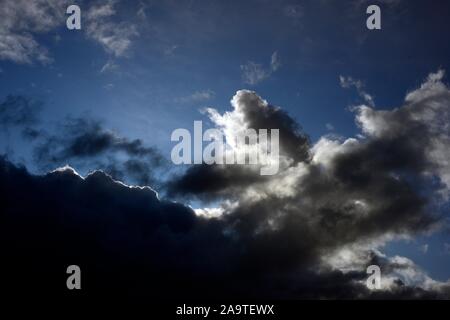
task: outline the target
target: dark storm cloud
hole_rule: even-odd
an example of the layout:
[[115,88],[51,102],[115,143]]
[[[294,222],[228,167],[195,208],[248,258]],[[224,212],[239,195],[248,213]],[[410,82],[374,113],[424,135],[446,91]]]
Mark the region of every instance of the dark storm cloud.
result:
[[[123,179],[137,183],[144,184],[155,181],[153,170],[163,166],[167,163],[156,148],[146,146],[142,140],[138,139],[131,140],[121,136],[112,131],[105,129],[100,121],[84,118],[66,119],[61,127],[57,129],[58,134],[47,134],[34,150],[35,160],[45,168],[49,169],[69,163],[92,169],[91,163],[95,163],[97,168],[103,169],[117,179]],[[120,153],[124,155],[126,159],[119,158]]]
[[[187,297],[218,298],[260,297],[277,298],[339,298],[370,297],[371,293],[359,282],[365,275],[360,272],[344,273],[334,270],[309,271],[298,266],[310,266],[311,261],[309,245],[317,246],[310,242],[302,244],[298,239],[292,246],[285,236],[288,226],[279,231],[253,233],[254,229],[234,228],[235,219],[208,219],[197,217],[191,209],[183,205],[159,199],[153,189],[124,186],[98,170],[84,179],[68,168],[59,170],[43,176],[32,176],[23,168],[14,166],[2,157],[0,161],[0,191],[5,198],[1,203],[0,241],[2,248],[2,274],[6,276],[1,288],[8,291],[11,297],[30,295],[36,299],[61,298],[65,281],[65,268],[73,263],[81,266],[83,278],[83,289],[87,297],[155,298],[160,299]],[[294,232],[301,237],[301,231],[307,231],[307,226]],[[33,286],[29,286],[29,278],[33,278]]]
[[[300,125],[282,109],[269,104],[253,92],[246,90],[239,90],[231,102],[234,108],[233,113],[242,117],[243,121],[238,127],[244,126],[247,128],[254,129],[258,132],[259,129],[279,129],[279,154],[288,158],[294,164],[298,162],[308,162],[310,159],[309,148],[310,150],[310,139],[303,131]],[[174,195],[179,194],[183,195],[194,194],[204,197],[213,195],[222,196],[229,193],[236,194],[248,186],[258,182],[267,181],[268,177],[264,177],[259,174],[259,169],[250,171],[248,165],[217,166],[201,165],[191,167],[184,175],[175,178],[169,185],[169,192]],[[209,109],[208,111],[213,121],[218,116],[215,110]]]
[[[301,161],[291,158],[277,175],[261,178],[258,172],[243,166],[239,169],[247,172],[232,181],[234,166],[193,166],[182,176],[175,179],[171,186],[179,193],[221,200],[224,196],[234,204],[224,207],[223,219],[227,221],[229,232],[248,246],[247,255],[240,262],[244,267],[251,266],[259,259],[258,249],[274,259],[264,260],[261,274],[273,272],[278,275],[289,270],[303,270],[313,265],[324,265],[324,257],[335,254],[349,246],[376,246],[376,242],[384,242],[391,237],[408,236],[432,231],[444,225],[443,213],[435,211],[437,204],[448,201],[450,181],[450,169],[448,165],[450,138],[448,126],[450,99],[450,89],[441,81],[444,73],[440,71],[430,75],[421,87],[407,94],[404,106],[388,111],[377,111],[366,105],[355,108],[357,122],[365,136],[358,139],[341,140],[330,137],[323,137],[305,153],[311,155]],[[265,122],[269,104],[252,92],[240,90],[232,100],[234,111],[222,115],[212,112],[212,121],[225,130],[250,124],[258,129],[261,122],[271,127],[271,122]],[[429,294],[423,289],[412,290],[410,284],[391,289],[401,296],[425,297]],[[292,139],[286,150],[306,147],[303,139]],[[334,261],[325,259],[325,265]],[[253,268],[254,274],[258,274],[258,268]],[[285,129],[297,127],[289,124]],[[240,123],[243,114],[245,121]]]
[[279,129],[280,141],[280,155],[284,154],[290,157],[296,161],[306,161],[309,157],[309,147],[310,143],[309,138],[302,130],[300,125],[285,111],[272,105],[266,103],[259,97],[253,93],[248,91],[241,91],[238,100],[236,103],[242,107],[241,110],[248,128],[259,129]]
[[184,174],[168,182],[166,185],[169,195],[176,196],[174,195],[187,196],[194,194],[205,199],[229,195],[229,187],[233,185],[233,189],[237,191],[250,185],[257,182],[266,180],[266,177],[249,172],[244,166],[236,165],[226,168],[223,166],[201,164],[203,165],[195,165],[187,169]]
[[[32,287],[39,288],[38,283],[46,284],[41,287],[56,289],[60,286],[55,281],[66,263],[77,260],[93,278],[92,286],[106,284],[110,277],[112,287],[124,285],[125,277],[136,280],[132,275],[135,271],[142,275],[142,270],[133,270],[133,259],[142,257],[143,267],[149,265],[149,278],[152,274],[151,269],[162,271],[161,267],[169,263],[168,260],[183,256],[183,247],[190,244],[182,242],[186,234],[198,224],[192,210],[180,204],[159,200],[155,192],[149,188],[131,188],[115,182],[108,176],[101,172],[96,172],[83,179],[69,169],[58,171],[42,176],[32,176],[23,168],[17,168],[2,158],[0,162],[0,189],[5,199],[1,205],[1,236],[2,250],[5,254],[3,268],[14,276],[13,285],[19,292],[25,287],[16,286],[23,279],[20,273],[21,268],[35,272],[37,282]],[[161,244],[168,249],[173,242],[172,252],[158,249]],[[96,279],[96,274],[105,272]],[[88,290],[93,288],[88,285]]]
[[[121,151],[130,156],[136,156],[140,157],[147,156],[153,157],[157,155],[157,151],[153,148],[144,146],[144,143],[139,139],[130,140],[126,138],[118,136],[113,132],[105,129],[99,121],[83,118],[78,118],[74,119],[70,119],[64,124],[63,135],[52,136],[48,139],[47,143],[42,145],[37,154],[40,159],[46,159],[52,161],[62,161],[73,158],[87,158],[97,156],[105,153],[109,151]],[[155,161],[161,160],[156,157]]]

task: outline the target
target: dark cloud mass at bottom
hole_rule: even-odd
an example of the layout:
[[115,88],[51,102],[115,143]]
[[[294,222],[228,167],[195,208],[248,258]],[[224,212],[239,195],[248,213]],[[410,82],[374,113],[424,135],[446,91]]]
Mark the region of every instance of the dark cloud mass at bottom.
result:
[[[218,217],[205,217],[186,205],[162,199],[149,187],[131,187],[116,181],[102,171],[96,171],[83,178],[67,167],[39,176],[29,174],[25,168],[14,165],[5,158],[0,159],[0,191],[4,199],[1,203],[0,241],[3,257],[2,274],[7,274],[4,286],[12,295],[37,292],[52,295],[65,290],[65,268],[74,263],[81,267],[88,296],[154,297],[160,299],[193,298],[216,299],[253,298],[293,299],[380,298],[449,299],[449,282],[437,282],[430,278],[409,259],[402,257],[387,257],[378,250],[382,244],[396,238],[430,232],[445,225],[445,214],[433,211],[438,204],[448,201],[450,181],[448,162],[450,139],[447,122],[441,119],[449,119],[450,91],[442,81],[443,71],[430,75],[421,87],[407,95],[403,106],[389,111],[380,111],[367,106],[355,107],[356,119],[365,137],[344,140],[324,136],[312,146],[291,117],[278,108],[271,106],[254,92],[239,90],[232,100],[233,111],[221,115],[212,109],[208,111],[212,121],[225,131],[233,128],[282,126],[284,139],[280,139],[280,173],[262,179],[258,171],[246,166],[194,166],[167,184],[169,195],[225,201],[220,205]],[[82,139],[83,148],[75,148],[77,155],[91,154],[91,150],[118,149],[132,154],[142,149],[131,149],[130,141],[113,136],[96,126],[87,143],[84,136],[72,135],[67,144],[58,140],[63,155]],[[378,264],[382,269],[382,289],[371,291],[365,285],[367,265]],[[139,163],[129,163],[129,167],[139,172]],[[30,277],[35,283],[29,287]]]
[[225,232],[236,219],[215,220],[197,217],[191,209],[183,205],[159,199],[154,191],[149,188],[129,187],[115,181],[98,170],[84,179],[68,168],[40,176],[30,175],[25,168],[15,166],[2,157],[0,161],[0,192],[4,197],[1,206],[2,273],[5,279],[1,288],[11,296],[19,295],[23,297],[39,293],[40,298],[65,293],[65,268],[75,262],[82,268],[86,297],[122,296],[126,298],[153,297],[158,299],[195,298],[213,299],[218,298],[342,298],[393,297],[397,295],[408,297],[440,297],[442,292],[431,292],[416,288],[399,286],[395,291],[370,293],[363,283],[357,281],[365,279],[365,272],[342,273],[336,270],[314,271],[310,269],[314,260],[311,243],[295,244],[286,249],[286,231],[251,236],[241,229],[234,236]]

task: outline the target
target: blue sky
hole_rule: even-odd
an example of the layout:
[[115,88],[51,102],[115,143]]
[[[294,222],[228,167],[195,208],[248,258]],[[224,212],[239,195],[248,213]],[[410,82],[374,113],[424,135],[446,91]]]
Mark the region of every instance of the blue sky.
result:
[[[41,1],[32,2],[42,11],[27,10],[27,1],[19,1],[9,21],[0,21],[0,34],[12,36],[24,34],[37,45],[30,47],[3,47],[0,36],[0,101],[9,95],[24,95],[42,102],[42,127],[51,132],[57,132],[57,126],[67,117],[89,116],[104,121],[105,126],[130,139],[141,139],[147,145],[157,147],[167,159],[171,151],[170,133],[177,128],[192,128],[194,120],[207,120],[200,112],[202,108],[211,106],[222,112],[230,110],[230,100],[238,89],[252,89],[272,104],[281,107],[300,123],[313,142],[328,133],[350,138],[360,132],[348,107],[364,103],[354,84],[344,89],[339,76],[348,77],[359,84],[359,90],[373,96],[376,109],[390,109],[400,106],[408,92],[418,87],[429,74],[440,69],[450,71],[450,43],[447,39],[449,7],[448,1],[415,1],[395,0],[375,1],[382,9],[382,30],[368,31],[365,24],[368,1],[361,0],[343,1],[287,1],[283,0],[207,1],[75,1],[81,8],[82,30],[68,30],[65,26],[66,0],[54,1],[55,7],[49,8]],[[385,251],[390,255],[400,254],[410,258],[427,270],[432,277],[441,280],[450,278],[450,253],[444,243],[450,243],[449,235],[445,232],[429,237],[421,237],[408,241],[397,241],[388,245]],[[39,166],[33,161],[31,142],[10,131],[2,130],[1,151],[17,162],[24,162],[32,171],[39,172]],[[84,174],[96,167],[78,169]],[[29,19],[30,23],[21,23],[22,19]]]

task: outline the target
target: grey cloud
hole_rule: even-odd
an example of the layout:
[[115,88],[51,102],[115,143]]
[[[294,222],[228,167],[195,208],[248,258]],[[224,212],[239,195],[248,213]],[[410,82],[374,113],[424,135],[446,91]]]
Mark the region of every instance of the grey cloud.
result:
[[[71,4],[68,0],[38,0],[32,1],[18,0],[16,1],[4,1],[0,7],[0,59],[12,61],[16,63],[31,64],[37,61],[43,64],[53,63],[53,59],[47,47],[38,42],[37,35],[51,32],[65,25],[67,7]],[[109,53],[116,57],[123,57],[128,55],[133,39],[139,34],[136,25],[121,17],[116,17],[116,8],[118,1],[109,0],[105,2],[98,1],[91,4],[83,1],[79,4],[82,9],[82,30],[86,32],[87,37],[97,42]]]
[[260,64],[256,63],[252,61],[248,61],[247,63],[240,66],[242,74],[242,78],[244,82],[250,85],[255,85],[265,80],[270,77],[273,73],[278,70],[281,65],[281,63],[277,52],[275,52],[271,55],[271,59],[269,67],[267,68]]
[[104,128],[100,121],[83,118],[69,118],[56,130],[60,134],[47,133],[42,136],[34,150],[35,161],[45,170],[53,169],[57,166],[62,166],[68,163],[90,170],[94,166],[104,170],[115,178],[140,184],[155,183],[154,170],[166,166],[167,162],[156,148],[146,146],[142,140],[138,139],[130,140]]
[[64,14],[68,1],[64,0],[55,0],[47,1],[43,0],[33,1],[19,0],[17,1],[4,1],[0,7],[0,59],[5,60],[10,60],[17,63],[23,63],[30,64],[37,60],[44,64],[50,63],[52,59],[47,49],[36,41],[35,35],[48,32],[64,22]]
[[145,147],[142,141],[138,139],[132,140],[118,136],[111,131],[104,129],[99,121],[82,118],[76,118],[72,119],[68,119],[64,126],[65,135],[62,137],[53,136],[48,142],[54,146],[53,150],[57,150],[61,147],[58,153],[48,157],[57,160],[66,160],[73,157],[89,157],[97,155],[109,150],[118,151],[122,151],[130,155],[139,156],[151,155],[155,153],[155,149],[150,147]]
[[[246,257],[240,262],[243,268],[248,268],[259,259],[258,250],[264,251],[265,256],[274,258],[263,262],[261,273],[278,274],[291,270],[301,270],[313,266],[324,266],[323,257],[355,244],[364,244],[369,248],[388,239],[432,232],[445,225],[444,213],[436,210],[442,202],[448,201],[449,172],[448,155],[450,136],[447,122],[450,103],[450,89],[441,81],[445,73],[441,71],[430,75],[420,88],[407,94],[404,105],[396,109],[377,111],[365,105],[355,109],[357,122],[366,136],[362,138],[342,140],[330,137],[324,137],[310,147],[303,135],[297,134],[295,121],[250,91],[239,91],[233,99],[235,110],[221,115],[213,112],[212,119],[226,129],[246,125],[256,128],[270,128],[274,125],[285,129],[289,138],[280,138],[281,148],[285,150],[284,155],[292,160],[277,175],[262,178],[248,167],[239,168],[247,173],[238,175],[241,179],[232,180],[234,168],[219,166],[212,168],[204,166],[194,167],[173,181],[179,193],[219,200],[225,198],[234,205],[224,206],[222,217],[227,223],[227,232],[245,244]],[[446,284],[436,282],[432,288],[426,285],[432,280],[424,277],[422,282],[407,284],[400,280],[380,294],[373,293],[373,297],[443,297],[446,293]],[[337,268],[327,264],[332,271]],[[348,85],[358,85],[353,81]],[[258,269],[252,269],[258,275]]]
[[87,27],[87,36],[97,42],[108,52],[117,57],[122,57],[127,55],[130,49],[132,43],[132,39],[139,35],[136,25],[132,24],[127,21],[119,21],[111,19],[116,15],[116,10],[115,8],[117,1],[111,0],[104,2],[97,2],[93,5],[89,7],[86,17]]
[[266,180],[263,176],[257,175],[242,166],[235,165],[229,168],[225,166],[211,165],[202,164],[190,167],[183,175],[175,178],[167,183],[166,187],[170,195],[189,196],[194,194],[205,200],[216,198],[221,196],[226,197],[232,194],[236,196],[242,188],[246,188],[251,184]]
[[259,129],[279,129],[280,139],[280,154],[286,155],[295,160],[295,162],[302,161],[306,161],[309,157],[309,137],[303,131],[301,127],[290,115],[280,108],[272,105],[268,104],[253,92],[244,90],[240,90],[236,96],[236,102],[239,106],[245,122],[248,128]]
[[[9,298],[20,297],[25,300],[39,292],[38,299],[63,298],[60,273],[71,263],[75,262],[80,265],[87,280],[83,289],[93,299],[119,297],[123,300],[139,301],[194,298],[198,299],[263,298],[279,299],[396,298],[446,298],[445,286],[436,285],[427,289],[408,284],[395,274],[402,270],[417,272],[414,265],[403,259],[390,260],[374,254],[366,256],[362,264],[377,263],[383,268],[383,275],[393,277],[394,288],[371,292],[365,286],[366,272],[357,270],[347,272],[325,267],[317,268],[319,255],[323,253],[325,241],[319,241],[325,234],[318,235],[311,225],[312,221],[296,214],[290,214],[275,228],[260,228],[263,221],[285,205],[277,198],[272,206],[261,203],[253,207],[242,207],[227,217],[208,219],[196,216],[193,210],[181,204],[162,199],[150,188],[130,187],[115,181],[101,171],[95,171],[83,179],[71,168],[62,168],[42,176],[31,176],[25,168],[14,166],[2,157],[0,163],[0,189],[5,197],[1,204],[0,240],[4,261],[1,266],[2,273],[9,275],[2,284],[9,291]],[[33,277],[35,286],[29,287],[28,277],[22,277],[25,271]]]
[[[231,101],[234,108],[228,119],[226,114],[222,119],[214,109],[207,109],[213,122],[218,122],[222,126],[226,126],[230,129],[243,127],[255,129],[279,129],[280,155],[295,163],[309,161],[310,156],[309,152],[310,144],[309,138],[303,131],[299,124],[281,109],[269,104],[254,92],[246,90],[239,90]],[[199,165],[189,168],[185,175],[174,178],[169,184],[169,192],[174,195],[178,193],[182,195],[193,194],[210,197],[206,194],[226,195],[227,193],[236,194],[254,183],[268,180],[259,175],[259,170],[248,170],[248,165],[219,166]],[[243,123],[235,123],[233,118],[242,119]]]

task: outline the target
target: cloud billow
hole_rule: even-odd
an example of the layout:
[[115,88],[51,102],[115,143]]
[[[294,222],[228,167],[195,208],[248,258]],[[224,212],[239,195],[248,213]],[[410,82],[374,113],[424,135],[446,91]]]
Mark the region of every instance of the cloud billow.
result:
[[[284,111],[279,108],[269,104],[254,92],[247,90],[239,90],[231,101],[234,110],[221,115],[214,109],[208,107],[206,111],[212,121],[222,132],[228,142],[233,140],[233,135],[243,129],[275,129],[279,129],[280,156],[283,165],[305,161],[309,161],[310,140],[299,125]],[[173,195],[180,194],[214,195],[225,195],[229,192],[238,193],[252,184],[263,181],[268,181],[268,178],[261,177],[255,166],[245,165],[219,165],[209,166],[203,164],[189,168],[185,175],[177,177],[168,183],[169,193]],[[235,152],[245,152],[245,148],[239,149]]]
[[[0,204],[1,212],[0,234],[4,259],[4,274],[9,274],[5,286],[18,295],[28,282],[20,277],[25,271],[41,284],[33,287],[40,295],[58,295],[66,266],[77,262],[87,276],[86,289],[89,296],[172,299],[181,298],[235,299],[240,298],[316,298],[449,298],[449,283],[434,281],[410,260],[403,257],[386,257],[379,249],[390,240],[434,231],[444,225],[442,215],[433,211],[437,204],[448,201],[448,155],[450,137],[445,119],[449,113],[450,89],[442,82],[443,72],[430,75],[421,87],[409,93],[403,106],[389,111],[376,110],[365,105],[355,108],[356,118],[364,136],[345,140],[325,137],[312,144],[292,118],[251,91],[238,91],[232,101],[233,110],[222,115],[211,108],[208,113],[213,123],[227,135],[245,127],[258,128],[277,126],[280,130],[281,166],[278,175],[262,177],[253,168],[244,166],[195,166],[168,183],[173,196],[199,197],[220,202],[219,208],[192,209],[184,204],[162,199],[149,187],[131,187],[116,181],[102,171],[97,171],[83,178],[70,168],[62,168],[42,176],[34,176],[2,157],[0,163],[0,189],[6,200]],[[95,149],[118,148],[125,152],[138,153],[147,149],[125,147],[122,139],[117,139],[100,130],[93,130],[101,139],[85,148],[72,148],[78,136],[67,140],[60,154],[90,156]],[[365,286],[366,266],[377,263],[382,268],[382,289],[372,292]],[[207,211],[216,213],[214,217],[206,217]]]
[[[278,175],[263,179],[249,168],[239,175],[240,179],[231,180],[235,167],[217,166],[213,169],[206,166],[191,167],[183,176],[174,178],[171,186],[173,191],[202,198],[220,200],[225,197],[228,202],[219,208],[223,218],[230,226],[236,237],[242,236],[242,242],[249,244],[257,239],[262,242],[254,247],[263,248],[266,255],[274,258],[265,261],[264,271],[271,266],[278,272],[283,268],[292,269],[303,268],[307,265],[333,266],[333,261],[344,249],[359,254],[378,248],[390,240],[434,231],[445,226],[445,213],[436,210],[440,203],[446,203],[449,198],[448,154],[450,138],[447,121],[449,113],[450,91],[442,81],[443,70],[430,75],[420,88],[407,94],[404,105],[390,111],[379,111],[364,105],[352,108],[356,113],[356,121],[362,130],[360,138],[343,140],[325,136],[313,145],[305,143],[293,143],[286,145],[289,139],[279,139],[287,151],[296,150],[289,146],[303,147],[306,156],[295,159],[299,152],[286,152],[283,170]],[[213,121],[226,132],[242,126],[263,122],[267,125],[272,117],[267,117],[268,104],[254,93],[240,90],[232,100],[234,111],[221,115],[214,111],[210,112]],[[424,290],[446,285],[424,280],[420,283],[408,283]],[[399,282],[390,277],[383,288],[395,291]],[[353,265],[353,261],[348,261],[338,270],[344,270]],[[288,119],[287,123],[295,123],[289,116],[283,115]],[[287,126],[287,131],[297,137]],[[279,243],[289,243],[286,248]]]

